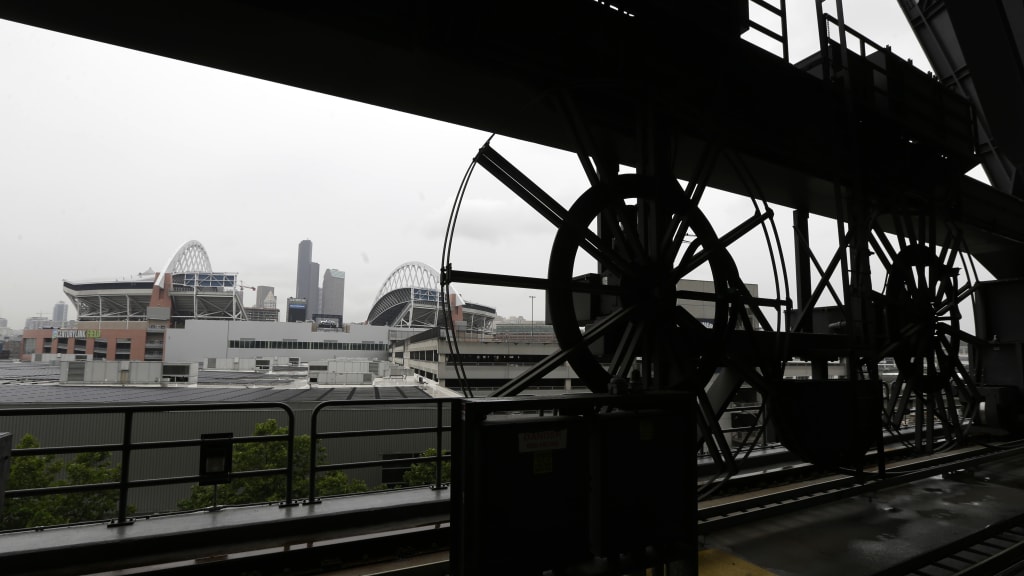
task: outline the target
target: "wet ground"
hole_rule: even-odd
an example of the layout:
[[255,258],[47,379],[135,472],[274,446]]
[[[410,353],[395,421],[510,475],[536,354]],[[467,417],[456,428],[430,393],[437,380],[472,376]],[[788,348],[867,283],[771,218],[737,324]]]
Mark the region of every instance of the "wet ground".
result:
[[1018,458],[884,490],[710,534],[702,541],[706,548],[725,551],[779,576],[858,576],[875,574],[900,562],[970,534],[994,522],[1024,514],[1024,458]]

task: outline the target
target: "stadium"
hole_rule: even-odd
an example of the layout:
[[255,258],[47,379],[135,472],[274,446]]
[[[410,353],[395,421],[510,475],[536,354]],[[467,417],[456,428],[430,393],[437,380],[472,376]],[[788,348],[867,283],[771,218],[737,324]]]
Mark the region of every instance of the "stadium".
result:
[[[412,261],[402,264],[391,272],[379,290],[367,319],[367,324],[400,328],[432,328],[443,324],[442,292],[439,272],[425,263]],[[457,330],[481,333],[493,331],[496,314],[496,308],[467,302],[453,289],[449,297],[451,305],[453,323]]]

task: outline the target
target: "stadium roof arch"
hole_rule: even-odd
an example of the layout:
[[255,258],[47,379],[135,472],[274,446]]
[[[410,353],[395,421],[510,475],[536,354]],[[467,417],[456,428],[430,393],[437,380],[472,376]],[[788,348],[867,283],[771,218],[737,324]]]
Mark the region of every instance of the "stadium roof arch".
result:
[[[367,324],[407,328],[428,328],[438,326],[443,323],[443,293],[441,289],[439,272],[423,262],[411,261],[398,266],[391,272],[379,290],[367,319]],[[454,298],[452,303],[457,326],[470,330],[486,332],[492,329],[496,313],[494,308],[477,304],[465,302],[455,289],[451,288]]]
[[400,327],[436,327],[442,318],[442,296],[439,272],[428,265],[418,261],[410,261],[399,266],[390,273],[379,290],[367,319],[367,324]]
[[162,273],[155,279],[154,284],[160,288],[165,288],[165,278],[176,273],[199,272],[211,273],[213,271],[208,254],[202,244],[196,240],[191,240],[184,243],[169,260]]

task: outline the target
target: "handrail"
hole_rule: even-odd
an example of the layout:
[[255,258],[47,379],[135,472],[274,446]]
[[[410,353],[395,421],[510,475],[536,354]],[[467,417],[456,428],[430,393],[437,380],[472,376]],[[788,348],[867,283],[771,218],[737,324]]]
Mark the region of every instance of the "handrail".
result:
[[129,480],[132,451],[166,448],[201,446],[202,439],[136,443],[131,439],[135,414],[152,413],[230,410],[243,408],[252,410],[270,408],[282,410],[288,417],[287,434],[231,438],[231,444],[282,441],[287,441],[287,465],[283,468],[238,472],[231,473],[232,478],[281,474],[286,476],[285,501],[282,506],[291,506],[296,504],[293,494],[293,470],[295,417],[292,409],[286,404],[278,402],[237,402],[232,403],[143,405],[135,406],[107,406],[40,408],[22,408],[0,409],[0,417],[57,416],[92,414],[119,414],[123,415],[122,428],[122,442],[115,444],[97,444],[12,450],[12,457],[23,457],[53,454],[72,454],[88,452],[110,452],[119,451],[121,455],[121,472],[119,481],[106,483],[12,490],[6,492],[7,497],[16,498],[42,495],[118,489],[118,517],[107,524],[112,527],[130,525],[134,520],[127,517],[127,498],[129,489],[160,485],[192,483],[200,479],[199,475],[157,479]]
[[[316,492],[317,473],[322,472],[396,463],[409,464],[431,462],[435,463],[434,489],[444,489],[442,478],[442,466],[444,461],[452,459],[450,454],[445,454],[443,447],[443,434],[452,430],[450,425],[444,426],[444,405],[453,403],[456,399],[452,398],[429,398],[431,399],[357,400],[339,400],[322,402],[313,409],[310,418],[310,466],[308,498],[303,504],[315,504],[320,502]],[[317,459],[319,441],[323,439],[351,437],[420,434],[431,431],[435,433],[435,455],[395,459],[387,459],[353,462],[338,464],[318,464]],[[404,406],[434,404],[436,408],[436,425],[432,427],[401,428],[349,431],[319,432],[319,416],[324,409],[331,408],[370,405]]]
[[768,0],[749,0],[750,4],[758,6],[771,15],[778,17],[779,21],[779,30],[777,31],[766,25],[751,18],[748,19],[748,24],[750,28],[765,37],[778,42],[781,46],[782,52],[781,57],[787,64],[790,60],[789,39],[786,0],[773,0],[775,4]]
[[835,17],[830,14],[824,14],[823,17],[828,24],[833,24],[843,32],[854,37],[854,39],[858,41],[860,48],[858,52],[861,57],[867,57],[867,47],[870,47],[879,52],[883,52],[888,49],[871,40],[865,35],[861,33],[849,26],[842,23]]

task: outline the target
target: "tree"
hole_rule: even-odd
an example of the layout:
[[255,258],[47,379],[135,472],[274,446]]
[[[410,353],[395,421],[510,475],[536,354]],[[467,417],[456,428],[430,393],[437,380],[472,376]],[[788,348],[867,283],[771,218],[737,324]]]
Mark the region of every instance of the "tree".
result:
[[[410,469],[403,473],[403,480],[407,486],[414,486],[434,484],[436,480],[436,462],[422,462],[413,464]],[[451,461],[447,459],[442,462],[441,477],[441,482],[446,484],[451,482]],[[437,454],[437,449],[430,448],[419,455],[423,457],[435,457]]]
[[[57,524],[55,495],[27,498],[7,498],[0,525],[4,530]],[[62,466],[53,455],[41,455],[12,458],[8,486],[8,490],[16,490],[51,487],[55,485]],[[17,444],[16,449],[40,448],[39,440],[27,433]]]
[[[286,478],[284,474],[233,479],[228,483],[217,487],[216,505],[226,505],[281,501],[286,499]],[[283,442],[238,443],[233,450],[233,472],[237,472],[285,468],[287,461],[287,445]],[[295,436],[293,455],[293,498],[308,498],[309,458],[311,439],[309,435]],[[317,495],[322,496],[367,491],[365,481],[349,478],[341,471],[319,475],[317,482]],[[189,497],[179,502],[179,509],[186,510],[200,509],[214,505],[214,487],[195,485]],[[285,435],[289,429],[278,425],[275,419],[269,419],[256,425],[254,436]],[[317,460],[320,464],[326,461],[326,449],[321,446],[318,450]]]
[[[100,491],[65,494],[60,495],[58,510],[67,523],[105,519],[116,517],[119,495],[118,490],[110,489]],[[72,486],[116,482],[120,481],[121,469],[119,465],[113,465],[110,452],[89,452],[77,454],[73,460],[66,468],[64,485]],[[127,514],[133,513],[135,507],[129,507]]]
[[[100,520],[117,516],[118,493],[115,489],[100,491],[49,495],[8,499],[0,523],[0,528],[5,530]],[[109,452],[78,453],[66,467],[54,455],[20,456],[12,460],[8,489],[15,490],[104,483],[119,480],[121,467],[112,465]],[[30,434],[26,434],[17,445],[18,449],[40,448],[38,440]]]

